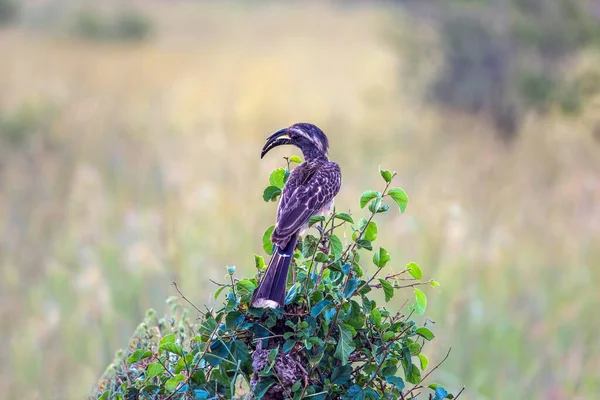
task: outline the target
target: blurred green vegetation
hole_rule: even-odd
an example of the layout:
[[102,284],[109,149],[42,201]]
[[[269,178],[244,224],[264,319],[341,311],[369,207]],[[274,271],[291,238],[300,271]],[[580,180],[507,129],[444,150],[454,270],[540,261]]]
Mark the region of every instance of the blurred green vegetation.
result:
[[439,28],[440,38],[443,49],[443,68],[432,82],[430,92],[431,98],[444,106],[486,116],[504,138],[510,139],[516,134],[523,120],[530,111],[545,113],[555,107],[569,114],[580,112],[585,102],[598,93],[600,86],[600,75],[596,68],[573,72],[572,63],[573,57],[583,50],[600,49],[600,11],[596,2],[589,0],[511,0],[494,1],[488,0],[435,0],[430,2],[409,3],[408,9],[417,15],[429,20]]
[[147,38],[152,32],[153,26],[151,20],[145,15],[141,11],[133,10],[120,11],[112,15],[103,13],[93,9],[80,11],[75,14],[72,29],[74,35],[93,40],[110,41],[114,40],[119,41],[141,41]]
[[14,22],[18,15],[18,3],[13,0],[0,0],[0,27],[7,25]]
[[[254,271],[253,252],[260,253],[264,221],[274,217],[275,205],[265,204],[260,194],[269,171],[280,161],[259,160],[259,151],[268,133],[294,122],[309,121],[321,126],[331,139],[331,157],[340,163],[345,181],[336,202],[338,212],[356,207],[356,199],[379,163],[400,172],[397,182],[411,194],[412,207],[405,216],[380,225],[387,233],[380,245],[393,250],[398,263],[416,260],[444,285],[427,291],[439,342],[429,348],[431,364],[442,358],[450,345],[453,349],[444,369],[432,377],[453,390],[466,383],[465,399],[524,398],[589,399],[600,391],[599,298],[594,283],[600,281],[600,144],[598,140],[600,99],[594,90],[577,102],[578,114],[566,115],[556,106],[542,112],[519,105],[513,145],[508,149],[494,137],[494,125],[467,110],[437,107],[425,99],[446,66],[443,27],[428,23],[428,15],[373,4],[339,7],[335,4],[213,4],[144,2],[144,11],[155,28],[155,39],[134,45],[81,41],[17,27],[0,30],[0,319],[0,336],[7,347],[0,355],[0,381],[6,398],[74,398],[86,395],[117,349],[124,346],[148,307],[164,310],[164,299],[173,294],[172,281],[196,304],[208,303],[215,288],[208,279],[222,280],[223,265],[237,265],[239,273]],[[597,48],[576,46],[577,51],[561,57],[561,76],[570,81],[600,66]],[[527,91],[550,91],[543,80],[524,80]],[[30,3],[23,3],[24,27],[30,15],[43,20]]]

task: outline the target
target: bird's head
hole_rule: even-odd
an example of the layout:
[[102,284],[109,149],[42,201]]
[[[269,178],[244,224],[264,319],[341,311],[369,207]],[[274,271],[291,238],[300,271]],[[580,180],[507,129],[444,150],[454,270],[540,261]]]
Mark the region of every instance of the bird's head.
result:
[[261,152],[261,159],[269,151],[275,147],[288,144],[296,146],[302,150],[305,159],[320,157],[326,157],[328,150],[328,140],[323,131],[313,124],[305,123],[298,123],[286,128],[282,129],[269,136]]

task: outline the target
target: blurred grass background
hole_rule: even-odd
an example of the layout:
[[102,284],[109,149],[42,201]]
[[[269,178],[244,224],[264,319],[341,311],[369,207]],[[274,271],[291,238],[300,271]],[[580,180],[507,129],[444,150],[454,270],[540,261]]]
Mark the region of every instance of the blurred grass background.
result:
[[[359,193],[380,184],[377,165],[399,171],[398,181],[412,199],[406,214],[381,221],[382,245],[389,249],[397,269],[414,260],[443,286],[428,289],[429,311],[438,339],[428,352],[433,365],[452,346],[451,358],[435,373],[435,379],[454,390],[466,384],[465,399],[591,399],[600,392],[600,297],[596,286],[600,276],[600,97],[594,89],[600,62],[594,24],[576,19],[553,39],[575,36],[558,50],[544,41],[536,53],[502,29],[514,22],[540,21],[539,0],[499,1],[455,0],[450,14],[435,1],[427,2],[257,2],[113,1],[99,4],[64,0],[0,1],[0,333],[4,347],[0,354],[0,398],[67,399],[84,397],[118,349],[124,346],[147,308],[165,310],[164,298],[176,294],[170,283],[174,280],[195,304],[209,303],[214,288],[208,279],[222,280],[225,265],[237,265],[240,273],[253,273],[253,252],[261,253],[261,236],[274,218],[275,204],[264,204],[261,195],[270,173],[292,149],[280,149],[269,159],[259,160],[260,149],[267,134],[298,121],[314,122],[330,136],[332,158],[341,164],[345,182],[336,202],[337,210],[357,210]],[[441,14],[490,22],[490,31],[481,33],[485,23],[452,37],[453,27],[470,25],[439,18]],[[473,92],[461,92],[473,76],[480,80]],[[545,26],[557,31],[553,11]],[[600,12],[592,1],[586,18]],[[575,1],[557,0],[546,4],[582,4]],[[396,307],[405,299],[395,296]]]

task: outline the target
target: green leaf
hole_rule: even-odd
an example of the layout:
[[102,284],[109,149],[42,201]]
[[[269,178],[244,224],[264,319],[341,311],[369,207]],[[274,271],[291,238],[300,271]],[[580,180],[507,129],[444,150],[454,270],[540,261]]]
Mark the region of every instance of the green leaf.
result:
[[352,279],[349,279],[347,284],[343,293],[344,298],[348,299],[348,298],[352,297],[352,296],[360,284],[359,280],[355,278],[350,278]]
[[377,197],[374,201],[371,201],[368,207],[370,212],[375,213],[377,213],[378,212],[380,208],[382,203],[382,199],[381,197]]
[[160,345],[159,350],[162,350],[170,352],[176,354],[180,356],[183,356],[183,351],[180,346],[174,343],[163,343],[165,344]]
[[418,288],[414,288],[414,292],[416,301],[414,307],[415,313],[418,315],[423,315],[426,309],[427,303],[427,299],[425,294],[419,289]]
[[294,155],[289,158],[289,160],[290,162],[298,164],[302,163],[302,159],[298,156]]
[[226,329],[231,330],[235,329],[244,319],[244,315],[242,314],[238,311],[232,311],[228,313],[226,317],[225,322]]
[[372,243],[366,240],[362,239],[357,241],[357,245],[359,249],[362,248],[364,248],[370,251],[372,251]]
[[306,347],[309,351],[312,347],[322,348],[324,345],[324,344],[323,340],[318,337],[310,337],[305,341]]
[[321,215],[314,215],[309,218],[308,225],[310,227],[315,224],[319,222],[322,222],[326,220],[325,216]]
[[373,308],[371,312],[371,316],[376,327],[380,327],[381,325],[381,315],[378,309],[377,308]]
[[299,390],[302,384],[302,381],[300,380],[298,380],[292,385],[291,390],[293,392],[295,392]]
[[244,280],[241,280],[236,283],[236,287],[241,291],[248,293],[250,293],[254,291],[256,287],[256,286],[253,282],[247,279],[242,279]]
[[389,206],[388,205],[384,205],[380,207],[379,207],[376,212],[379,213],[387,212],[389,210]]
[[320,251],[318,251],[315,257],[315,261],[323,263],[328,261],[329,259],[329,257],[327,255]]
[[266,269],[267,267],[265,264],[264,259],[263,257],[256,254],[254,254],[254,258],[255,266],[259,271]]
[[296,340],[290,339],[288,340],[286,340],[282,348],[283,353],[287,353],[288,352],[294,347],[297,342]]
[[348,385],[351,381],[351,376],[350,374],[352,369],[350,365],[348,364],[343,366],[339,366],[334,369],[331,375],[331,383],[339,385]]
[[423,354],[419,354],[418,356],[420,360],[420,362],[421,370],[423,371],[427,368],[429,361],[427,357]]
[[349,264],[347,263],[343,265],[342,265],[341,269],[344,274],[344,275],[348,275],[350,272],[352,268],[353,267]]
[[271,386],[273,386],[276,382],[274,378],[268,377],[270,378],[264,378],[262,379],[255,385],[254,390],[254,397],[256,400],[260,400],[265,394]]
[[384,248],[380,248],[374,253],[373,258],[373,263],[380,268],[384,267],[390,260],[391,258],[388,252]]
[[347,391],[342,398],[344,400],[364,400],[365,398],[365,392],[362,388],[361,386],[355,385],[351,387]]
[[270,185],[278,188],[282,189],[284,185],[285,168],[277,168],[271,172],[269,179]]
[[152,352],[148,350],[138,349],[134,351],[134,353],[125,361],[128,365],[146,358],[152,356]]
[[384,377],[393,376],[396,374],[397,370],[398,369],[396,365],[391,363],[387,365],[382,369],[380,371],[380,376]]
[[193,390],[194,396],[194,400],[206,400],[210,397],[210,393],[208,391],[201,389],[195,389]]
[[350,329],[346,326],[338,325],[340,331],[340,335],[334,355],[334,356],[341,361],[342,365],[346,365],[348,362],[348,358],[353,351],[355,350],[355,346],[352,340],[352,333]]
[[271,363],[276,359],[277,355],[279,352],[279,347],[277,347],[270,350],[268,356],[268,362]]
[[448,397],[448,393],[444,387],[440,385],[438,385],[435,389],[435,400],[440,400],[444,399]]
[[349,214],[345,213],[337,213],[335,216],[335,218],[340,219],[349,223],[354,224],[354,222],[352,218]]
[[405,212],[409,200],[405,191],[399,188],[395,188],[388,191],[388,195],[396,202],[399,208],[402,213]]
[[165,383],[165,387],[168,391],[172,391],[176,389],[178,387],[179,383],[183,381],[185,378],[183,374],[177,374],[172,378],[166,381]]
[[273,251],[273,245],[271,241],[271,235],[275,227],[274,224],[267,229],[263,235],[262,241],[263,245],[263,248],[268,255],[272,255]]
[[215,298],[213,299],[217,299],[220,294],[226,287],[227,286],[220,286],[216,291],[213,297]]
[[146,380],[149,380],[161,374],[164,370],[164,368],[162,364],[158,362],[156,362],[148,365],[146,371]]
[[265,202],[271,201],[275,201],[277,198],[281,193],[281,189],[275,186],[269,186],[264,190],[263,194],[263,198]]
[[441,285],[436,281],[431,281],[430,284],[432,287],[437,287]]
[[360,200],[360,208],[363,208],[373,199],[381,196],[381,193],[372,190],[368,190],[362,193]]
[[395,386],[397,390],[401,391],[404,389],[405,385],[404,380],[403,382],[402,378],[395,376],[391,376],[386,378],[386,382],[387,382]]
[[418,264],[411,262],[406,267],[406,268],[411,276],[419,281],[422,277],[422,272]]
[[312,235],[308,234],[304,238],[302,242],[302,256],[307,259],[312,257],[313,255],[317,250],[319,244],[317,238]]
[[233,356],[235,361],[240,360],[243,364],[250,363],[251,361],[250,355],[248,347],[245,343],[240,340],[235,340],[231,346],[231,353]]
[[371,221],[367,224],[367,219],[360,219],[358,226],[358,230],[353,233],[353,240],[357,239],[359,234],[364,230],[364,235],[359,239],[363,239],[372,242],[376,240],[378,235],[378,228],[375,222]]
[[415,333],[418,335],[423,337],[424,338],[429,341],[433,339],[435,336],[428,328],[424,327],[421,327],[417,329]]
[[406,380],[410,383],[414,384],[418,384],[421,380],[421,375],[419,370],[414,364],[413,366],[410,370],[410,371],[406,377]]
[[388,341],[392,339],[396,336],[396,333],[391,331],[386,331],[388,332],[385,332],[382,338],[383,341]]
[[338,260],[341,256],[342,254],[343,246],[341,241],[338,236],[332,234],[332,235],[329,236],[329,240],[334,257],[334,261]]
[[390,182],[391,181],[393,177],[392,173],[388,170],[385,170],[381,169],[381,165],[379,168],[380,172],[381,175],[386,182]]
[[323,310],[327,308],[332,306],[333,304],[330,300],[326,299],[323,299],[313,306],[311,310],[311,315],[312,317],[316,317],[320,315]]
[[383,290],[384,290],[385,300],[387,303],[392,298],[394,294],[394,290],[391,284],[384,279],[379,277],[379,281],[382,286]]
[[422,347],[423,346],[417,343],[409,343],[408,346],[411,354],[415,356],[419,354],[420,354]]
[[364,239],[370,242],[372,242],[376,240],[378,236],[378,228],[376,223],[372,221],[367,225],[363,238]]
[[295,300],[297,293],[298,288],[298,284],[295,284],[289,289],[286,295],[284,303],[286,305],[290,304]]
[[174,333],[169,333],[171,334],[166,335],[160,340],[159,345],[161,345],[165,343],[174,343],[176,339],[176,337]]

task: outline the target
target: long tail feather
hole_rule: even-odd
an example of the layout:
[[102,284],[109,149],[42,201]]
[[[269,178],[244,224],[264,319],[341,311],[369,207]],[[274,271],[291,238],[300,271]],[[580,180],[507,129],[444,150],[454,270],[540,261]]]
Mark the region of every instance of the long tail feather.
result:
[[276,247],[265,274],[262,280],[253,295],[251,302],[251,306],[263,308],[266,307],[275,308],[284,304],[288,271],[294,252],[298,237],[296,232],[290,239],[286,246],[283,248]]

